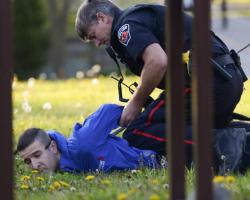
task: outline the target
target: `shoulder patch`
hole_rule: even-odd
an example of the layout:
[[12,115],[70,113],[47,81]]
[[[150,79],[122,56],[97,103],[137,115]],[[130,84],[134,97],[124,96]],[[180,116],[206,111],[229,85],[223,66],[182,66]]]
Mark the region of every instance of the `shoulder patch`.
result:
[[126,46],[127,46],[131,38],[130,32],[130,28],[129,24],[124,24],[118,31],[118,38],[121,43]]

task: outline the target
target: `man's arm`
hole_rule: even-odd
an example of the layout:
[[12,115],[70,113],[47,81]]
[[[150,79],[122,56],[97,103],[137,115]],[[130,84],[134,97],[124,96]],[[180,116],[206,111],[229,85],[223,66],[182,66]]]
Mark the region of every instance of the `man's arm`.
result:
[[147,98],[151,93],[158,85],[164,76],[166,72],[167,66],[167,56],[166,54],[159,44],[155,43],[152,44],[146,47],[142,54],[142,59],[144,63],[143,69],[141,75],[140,83],[136,91],[128,103],[123,110],[120,122],[120,125],[124,127],[129,125],[138,115],[140,113],[143,106]]
[[118,105],[112,104],[106,104],[102,106],[97,110],[97,111],[92,114],[85,120],[83,124],[78,123],[74,126],[73,135],[69,138],[78,140],[81,144],[84,140],[84,143],[92,143],[88,145],[92,145],[97,144],[104,142],[105,140],[108,136],[111,131],[119,126],[119,122],[123,107]]

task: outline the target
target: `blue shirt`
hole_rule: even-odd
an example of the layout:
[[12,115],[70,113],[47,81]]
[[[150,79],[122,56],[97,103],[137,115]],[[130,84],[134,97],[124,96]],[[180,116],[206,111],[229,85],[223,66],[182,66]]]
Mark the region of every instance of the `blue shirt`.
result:
[[112,130],[118,127],[118,123],[122,113],[123,107],[113,104],[105,104],[87,118],[82,124],[78,123],[75,124],[72,135],[68,138],[55,131],[48,131],[49,136],[57,143],[61,156],[59,165],[60,171],[75,172],[102,171],[107,172],[115,170],[123,170],[136,169],[142,166],[149,167],[155,167],[158,165],[155,152],[150,150],[141,150],[134,147],[130,146],[126,140],[120,137],[110,134]]

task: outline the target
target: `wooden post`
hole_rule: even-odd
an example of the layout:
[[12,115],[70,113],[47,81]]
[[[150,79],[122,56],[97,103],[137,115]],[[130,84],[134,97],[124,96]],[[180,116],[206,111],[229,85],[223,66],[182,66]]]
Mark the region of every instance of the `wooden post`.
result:
[[212,187],[211,183],[212,175],[212,168],[211,170],[212,162],[212,108],[213,110],[212,85],[213,82],[212,77],[212,67],[209,60],[210,56],[211,45],[210,22],[210,0],[194,0],[194,37],[193,42],[194,56],[192,70],[192,85],[193,131],[193,135],[195,139],[195,164],[197,175],[197,200],[212,200]]
[[0,89],[1,93],[0,98],[0,133],[1,137],[0,154],[0,175],[1,179],[0,184],[0,198],[4,200],[9,200],[13,199],[13,195],[12,190],[13,186],[12,165],[12,120],[11,97],[11,88],[12,66],[11,55],[12,51],[11,46],[11,25],[12,27],[11,18],[11,4],[10,0],[1,0],[0,3],[0,65]]
[[185,160],[184,153],[184,107],[184,94],[183,96],[184,88],[184,67],[182,61],[183,38],[183,26],[182,1],[170,0],[166,2],[168,2],[167,18],[165,27],[167,31],[165,32],[167,44],[166,45],[168,50],[167,57],[168,55],[167,78],[167,119],[167,130],[169,139],[168,148],[169,167],[170,185],[170,199],[174,200],[178,200],[185,199],[185,192],[184,169]]

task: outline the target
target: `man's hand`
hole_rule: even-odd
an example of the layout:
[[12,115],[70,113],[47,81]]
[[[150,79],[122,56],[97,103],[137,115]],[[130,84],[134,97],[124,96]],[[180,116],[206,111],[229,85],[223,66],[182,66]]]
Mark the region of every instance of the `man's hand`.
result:
[[140,113],[142,109],[142,106],[137,104],[138,103],[136,103],[131,99],[133,101],[129,101],[127,105],[125,106],[121,116],[120,122],[120,126],[125,127],[127,127]]

